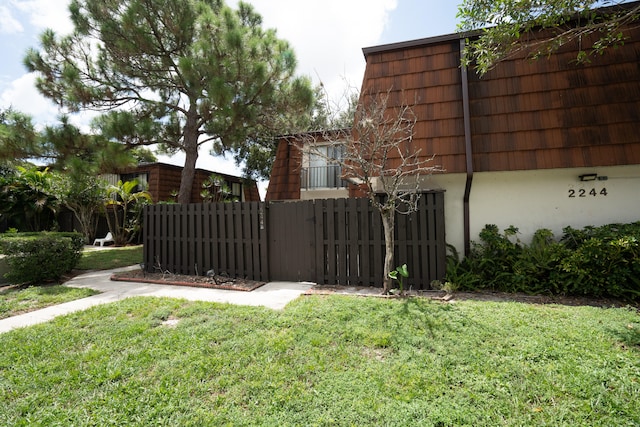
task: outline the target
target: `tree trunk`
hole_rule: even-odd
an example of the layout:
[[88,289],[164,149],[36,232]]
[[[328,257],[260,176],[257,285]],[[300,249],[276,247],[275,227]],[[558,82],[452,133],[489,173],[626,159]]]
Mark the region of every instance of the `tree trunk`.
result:
[[197,116],[196,103],[192,102],[189,111],[187,115],[187,119],[184,130],[184,139],[183,144],[185,155],[185,162],[181,176],[181,180],[178,197],[178,203],[183,204],[187,204],[191,202],[191,195],[194,179],[196,162],[198,158],[198,139],[199,135],[197,127]]
[[385,244],[385,255],[383,272],[384,276],[383,283],[383,293],[387,294],[392,290],[393,280],[389,277],[389,273],[393,270],[394,250],[394,238],[395,216],[395,212],[394,208],[389,210],[380,210],[384,230]]
[[97,222],[97,214],[94,209],[90,208],[86,208],[82,206],[74,206],[66,203],[66,207],[72,211],[75,217],[79,224],[87,244],[91,244],[95,237]]
[[[123,229],[123,224],[121,227],[120,216],[120,206],[116,205],[108,205],[105,209],[105,215],[107,222],[108,227],[113,236],[114,242],[114,246],[122,246],[124,242],[122,237]],[[113,218],[113,223],[112,220],[110,218]]]

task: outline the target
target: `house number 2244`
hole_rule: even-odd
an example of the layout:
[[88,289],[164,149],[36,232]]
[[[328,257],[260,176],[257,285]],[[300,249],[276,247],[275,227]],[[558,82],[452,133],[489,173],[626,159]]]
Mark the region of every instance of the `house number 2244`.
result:
[[571,198],[579,197],[580,198],[584,198],[590,196],[594,197],[599,196],[608,196],[607,188],[603,188],[599,191],[594,188],[590,189],[591,190],[585,189],[568,189],[568,197]]

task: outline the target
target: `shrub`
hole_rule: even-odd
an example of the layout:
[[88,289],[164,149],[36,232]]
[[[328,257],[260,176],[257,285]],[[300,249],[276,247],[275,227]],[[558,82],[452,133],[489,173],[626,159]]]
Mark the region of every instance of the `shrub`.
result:
[[621,297],[635,299],[640,297],[640,245],[637,238],[630,236],[624,236],[613,240],[590,238],[585,241],[562,262],[562,269],[568,273],[567,281],[568,293],[601,296]]
[[11,283],[34,283],[57,280],[63,274],[72,270],[80,259],[84,241],[83,235],[79,233],[60,233],[47,232],[43,233],[25,233],[5,234],[0,237],[0,253],[5,254],[10,271],[4,275]]
[[566,227],[559,242],[555,240],[552,231],[545,229],[537,230],[530,245],[524,245],[516,238],[517,228],[510,226],[502,235],[496,225],[488,225],[480,232],[480,242],[473,244],[470,256],[460,261],[449,256],[447,267],[447,279],[461,289],[471,290],[486,289],[509,292],[515,292],[582,295],[598,297],[606,296],[630,299],[640,299],[640,222],[626,224],[612,224],[599,227],[586,227],[580,230]]
[[516,261],[520,256],[523,249],[521,244],[517,237],[518,229],[512,226],[504,230],[504,234],[501,234],[497,226],[489,223],[479,234],[481,242],[480,244],[474,242],[470,256],[469,265],[480,277],[481,287],[497,290],[504,290],[505,284],[509,283],[513,275],[513,268]]

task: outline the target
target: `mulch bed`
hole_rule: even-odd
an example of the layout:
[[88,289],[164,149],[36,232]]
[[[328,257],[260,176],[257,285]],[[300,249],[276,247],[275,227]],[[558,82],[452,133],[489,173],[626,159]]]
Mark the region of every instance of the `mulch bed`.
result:
[[134,282],[169,285],[195,287],[218,289],[241,291],[245,291],[250,292],[264,285],[266,282],[255,281],[247,279],[237,278],[232,278],[220,275],[210,276],[200,276],[184,275],[168,273],[150,273],[139,270],[134,270],[115,273],[111,276],[111,280],[117,281]]
[[384,298],[420,297],[454,303],[455,301],[468,300],[502,302],[518,302],[530,304],[555,304],[571,306],[591,306],[604,308],[617,307],[632,307],[640,310],[640,301],[633,302],[603,297],[597,298],[591,297],[549,295],[532,295],[521,293],[511,293],[488,291],[460,292],[448,293],[439,290],[407,291],[404,296],[394,295],[381,295],[381,288],[369,287],[356,287],[333,285],[317,285],[307,291],[307,295],[322,295],[338,293],[362,296],[375,296]]
[[[407,296],[418,296],[446,302],[453,302],[459,300],[502,301],[511,301],[535,304],[557,304],[574,306],[623,307],[628,306],[638,308],[640,304],[608,298],[571,297],[567,296],[532,295],[517,293],[510,293],[483,291],[469,292],[456,292],[452,294],[448,294],[443,291],[429,290],[430,291],[407,292]],[[221,275],[215,277],[184,275],[165,273],[150,273],[139,270],[132,270],[115,273],[111,276],[111,280],[194,287],[243,291],[251,292],[267,283],[240,278],[233,278]],[[397,298],[398,296],[381,295],[381,288],[367,287],[320,285],[316,285],[306,292],[307,295],[346,294],[364,296],[376,296],[386,298]]]

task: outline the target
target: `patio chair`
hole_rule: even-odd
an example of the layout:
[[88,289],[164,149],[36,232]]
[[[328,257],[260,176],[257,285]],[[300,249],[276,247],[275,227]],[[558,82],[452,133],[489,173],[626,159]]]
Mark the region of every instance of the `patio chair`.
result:
[[98,238],[94,240],[93,244],[94,246],[98,244],[98,242],[100,246],[104,246],[106,242],[107,243],[114,242],[114,240],[111,232],[108,232],[106,236],[103,238]]

